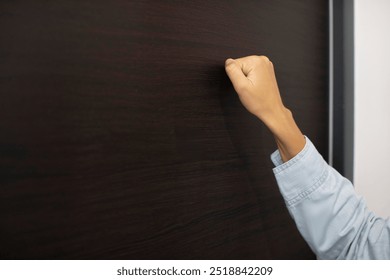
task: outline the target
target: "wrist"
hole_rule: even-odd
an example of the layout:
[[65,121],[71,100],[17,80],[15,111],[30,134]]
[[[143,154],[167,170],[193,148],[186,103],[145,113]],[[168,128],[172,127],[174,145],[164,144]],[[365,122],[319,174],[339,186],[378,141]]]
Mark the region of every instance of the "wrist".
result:
[[302,133],[298,127],[294,119],[291,111],[283,106],[279,110],[274,110],[273,115],[269,115],[269,118],[263,118],[262,120],[264,123],[270,130],[273,134],[277,143],[278,148],[281,154],[281,156],[284,162],[292,158],[297,154],[304,148],[306,141]]
[[295,122],[293,118],[292,113],[289,109],[283,106],[274,109],[270,112],[258,118],[270,129],[270,131],[276,136],[282,133],[287,128],[285,127],[290,127],[292,122],[296,123]]

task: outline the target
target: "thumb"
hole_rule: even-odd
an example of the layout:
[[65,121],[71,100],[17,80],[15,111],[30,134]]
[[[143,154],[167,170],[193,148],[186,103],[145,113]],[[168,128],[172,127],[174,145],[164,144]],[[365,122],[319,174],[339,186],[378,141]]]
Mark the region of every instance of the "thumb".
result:
[[230,58],[225,61],[225,70],[235,89],[237,93],[238,93],[244,89],[247,85],[248,81],[241,68],[238,62],[233,59]]

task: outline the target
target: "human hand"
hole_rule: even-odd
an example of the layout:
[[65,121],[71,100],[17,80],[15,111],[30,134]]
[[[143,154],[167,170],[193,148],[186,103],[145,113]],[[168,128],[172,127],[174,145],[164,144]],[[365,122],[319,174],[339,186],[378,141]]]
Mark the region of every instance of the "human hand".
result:
[[228,58],[225,63],[225,69],[238,95],[241,102],[248,111],[258,117],[267,125],[270,121],[286,110],[281,99],[275,75],[273,64],[267,57],[263,56],[252,55],[250,56],[234,59]]
[[249,112],[261,119],[274,135],[283,161],[285,162],[292,158],[300,152],[305,145],[306,141],[302,133],[293,118],[291,111],[285,108],[280,95],[276,79],[273,65],[267,57],[253,55],[236,59],[227,59],[225,62],[225,69],[238,95],[240,100]]

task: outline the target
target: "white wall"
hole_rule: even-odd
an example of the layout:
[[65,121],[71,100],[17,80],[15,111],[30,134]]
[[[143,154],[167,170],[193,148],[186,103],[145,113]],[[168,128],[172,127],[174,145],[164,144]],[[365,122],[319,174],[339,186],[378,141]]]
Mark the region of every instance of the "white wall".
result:
[[385,217],[390,216],[390,0],[355,0],[354,5],[355,12],[354,16],[355,32],[355,128],[354,167],[354,182],[357,192],[363,196],[367,202],[369,208],[378,214]]

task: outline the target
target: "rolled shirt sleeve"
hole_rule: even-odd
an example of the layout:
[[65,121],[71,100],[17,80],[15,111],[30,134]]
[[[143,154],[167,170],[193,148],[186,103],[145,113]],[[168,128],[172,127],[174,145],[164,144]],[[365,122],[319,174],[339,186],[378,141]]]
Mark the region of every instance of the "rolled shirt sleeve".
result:
[[271,155],[271,159],[275,166],[273,171],[289,212],[294,220],[298,229],[315,254],[318,259],[390,259],[390,220],[378,217],[372,212],[368,210],[362,197],[357,195],[351,182],[342,176],[324,160],[308,137],[306,137],[306,144],[302,151],[292,159],[284,163],[278,150]]

